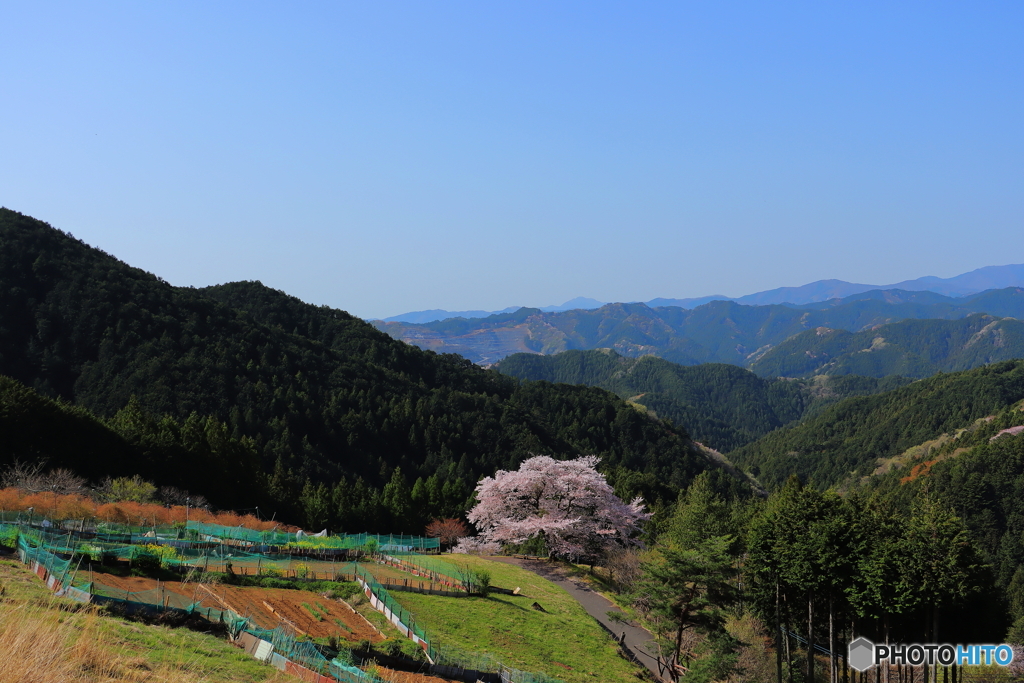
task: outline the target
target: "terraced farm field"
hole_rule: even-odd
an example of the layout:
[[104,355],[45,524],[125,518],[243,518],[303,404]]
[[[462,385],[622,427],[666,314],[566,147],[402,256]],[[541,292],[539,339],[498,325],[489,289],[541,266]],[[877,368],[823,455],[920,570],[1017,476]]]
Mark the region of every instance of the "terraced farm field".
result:
[[144,591],[164,591],[183,596],[205,608],[229,609],[250,619],[262,628],[273,629],[280,623],[286,624],[300,634],[316,638],[336,637],[351,641],[367,640],[371,642],[380,642],[385,638],[376,628],[343,601],[330,599],[309,591],[252,587],[243,587],[221,584],[185,583],[174,581],[162,581],[141,577],[120,577],[110,574],[101,574],[95,580],[116,591],[124,591],[128,594]]

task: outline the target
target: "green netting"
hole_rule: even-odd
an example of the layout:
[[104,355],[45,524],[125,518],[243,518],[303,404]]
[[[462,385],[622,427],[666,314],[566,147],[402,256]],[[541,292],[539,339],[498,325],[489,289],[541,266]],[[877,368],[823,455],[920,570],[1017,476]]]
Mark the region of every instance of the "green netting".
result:
[[63,583],[73,568],[71,561],[62,559],[55,554],[40,546],[33,544],[27,536],[21,535],[18,539],[18,550],[23,562],[27,564],[35,562],[44,567],[51,575],[56,576],[63,586],[68,584]]
[[188,530],[197,532],[205,537],[246,542],[253,544],[315,550],[320,549],[333,549],[344,550],[363,549],[392,551],[433,550],[440,549],[440,539],[406,535],[347,534],[341,534],[319,537],[274,531],[257,531],[241,527],[229,527],[221,525],[190,521],[187,525]]
[[435,556],[430,556],[409,552],[392,552],[386,554],[385,558],[397,566],[414,574],[426,576],[436,581],[466,588],[474,583],[474,575],[471,570],[461,568],[450,562]]
[[507,666],[497,658],[487,653],[468,653],[449,646],[439,646],[423,629],[416,625],[413,615],[394,599],[386,589],[372,575],[361,568],[357,568],[357,575],[366,585],[377,599],[403,623],[413,634],[427,645],[426,652],[431,661],[439,665],[483,672],[491,672],[500,673],[504,682],[511,683],[562,683],[561,681],[545,674],[524,672]]
[[280,546],[295,540],[295,534],[282,532],[274,530],[264,531],[259,531],[241,527],[230,527],[216,524],[204,523],[190,520],[187,524],[187,529],[208,537],[227,540],[244,541],[252,544]]
[[307,536],[289,543],[289,547],[305,549],[364,549],[369,551],[392,552],[434,551],[440,548],[440,539],[405,535],[364,534],[344,534],[322,537]]
[[336,659],[329,662],[329,667],[330,675],[343,683],[378,683],[383,680],[376,676],[367,672],[363,671],[349,663]]
[[311,642],[299,639],[289,630],[283,627],[272,629],[264,629],[250,625],[245,630],[260,639],[272,644],[274,653],[318,673],[330,676],[344,683],[384,683],[381,679],[356,667],[347,653],[343,653],[337,658],[330,660]]
[[[16,518],[0,524],[0,539],[15,538],[20,557],[26,563],[36,562],[45,568],[62,589],[83,591],[97,600],[156,610],[181,610],[227,624],[233,634],[243,629],[273,644],[276,653],[303,666],[346,683],[380,683],[378,678],[367,674],[342,658],[329,661],[314,644],[298,639],[281,627],[272,631],[261,629],[233,611],[203,606],[198,586],[192,596],[161,587],[135,592],[88,579],[77,571],[82,558],[97,556],[140,561],[143,557],[166,566],[197,567],[212,571],[239,570],[243,573],[306,572],[315,579],[319,569],[336,576],[343,574],[358,577],[388,611],[392,613],[424,644],[431,660],[440,665],[478,671],[498,672],[507,683],[560,683],[545,674],[527,673],[508,667],[492,655],[468,653],[449,647],[439,647],[416,622],[414,616],[393,598],[369,571],[353,562],[340,563],[298,559],[286,554],[259,552],[224,543],[199,542],[181,538],[185,530],[180,527],[98,528],[88,530],[33,526],[26,518]],[[391,546],[391,553],[381,555],[388,562],[407,570],[467,585],[469,571],[442,559],[412,552],[414,537],[359,534],[315,539],[364,548],[371,539],[381,549]],[[254,543],[246,534],[270,533],[189,522],[188,532],[224,540]],[[437,544],[437,539],[419,539]]]

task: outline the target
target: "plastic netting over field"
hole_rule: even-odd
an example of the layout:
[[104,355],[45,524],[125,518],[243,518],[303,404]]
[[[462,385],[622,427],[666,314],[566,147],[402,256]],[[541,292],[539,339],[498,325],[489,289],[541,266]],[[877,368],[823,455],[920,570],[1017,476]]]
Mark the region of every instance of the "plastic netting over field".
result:
[[[9,543],[15,539],[21,561],[45,568],[51,588],[76,599],[121,604],[133,609],[174,610],[202,616],[211,621],[224,623],[232,634],[247,632],[272,645],[277,655],[345,683],[379,683],[380,679],[365,673],[343,658],[329,661],[313,643],[297,639],[285,629],[266,630],[231,610],[202,607],[201,584],[195,584],[191,594],[168,590],[164,586],[138,591],[107,585],[80,567],[85,560],[112,558],[138,562],[144,558],[161,566],[200,569],[205,571],[239,571],[252,574],[290,571],[301,578],[319,578],[317,569],[331,577],[359,578],[372,595],[405,626],[409,636],[423,644],[429,658],[437,665],[470,671],[499,673],[505,683],[561,683],[545,674],[524,672],[507,666],[492,655],[469,653],[437,643],[371,573],[354,562],[317,561],[268,551],[275,545],[240,537],[235,528],[190,523],[187,530],[181,527],[95,528],[86,532],[82,523],[76,528],[32,526],[23,518],[14,524],[0,523],[0,539]],[[409,537],[362,534],[312,539],[316,541],[345,538],[356,548],[365,547],[370,538],[383,550],[389,543],[400,549],[378,556],[388,563],[443,582],[472,586],[471,570],[437,557],[422,556],[408,551]],[[254,544],[243,548],[222,540]]]
[[433,580],[452,585],[465,587],[473,583],[474,575],[472,571],[460,567],[456,564],[436,556],[430,556],[408,552],[388,552],[385,556],[385,560],[391,560],[395,565],[416,575],[424,576]]
[[405,535],[361,534],[339,534],[320,537],[316,536],[304,535],[300,537],[295,534],[275,531],[257,531],[240,527],[228,527],[220,525],[190,521],[186,524],[188,529],[211,538],[240,541],[261,545],[286,546],[297,548],[353,550],[368,548],[385,552],[409,552],[414,550],[425,551],[437,550],[441,547],[439,539]]
[[130,608],[140,608],[152,611],[174,610],[202,616],[210,621],[224,623],[233,636],[245,631],[259,639],[271,643],[274,653],[311,670],[334,678],[342,683],[383,683],[381,679],[358,668],[347,653],[343,651],[340,657],[329,661],[314,643],[298,639],[286,629],[281,627],[271,630],[260,628],[246,618],[232,611],[201,606],[201,587],[197,584],[191,597],[161,588],[133,591],[112,587],[90,579],[88,572],[79,572],[79,563],[61,558],[56,552],[74,545],[70,543],[50,545],[43,539],[54,535],[45,530],[29,530],[23,534],[17,525],[0,524],[0,538],[17,537],[16,546],[20,559],[27,564],[44,568],[49,577],[48,586],[61,594],[95,602],[119,604]]
[[54,552],[71,555],[76,554],[95,562],[106,560],[138,561],[147,558],[165,567],[194,568],[212,572],[231,572],[249,575],[258,574],[288,576],[297,578],[350,580],[353,574],[352,561],[334,559],[320,560],[308,556],[298,557],[282,552],[259,552],[260,546],[239,546],[207,541],[178,540],[173,533],[149,532],[145,535],[133,535],[134,543],[126,543],[127,535],[86,532],[48,528],[21,527],[22,531],[37,544],[43,543]]
[[242,543],[254,546],[269,546],[316,550],[364,550],[394,553],[425,552],[439,552],[440,540],[436,538],[394,534],[338,534],[318,536],[273,530],[261,531],[239,526],[235,527],[195,521],[172,525],[134,525],[94,520],[78,520],[50,521],[23,511],[0,511],[0,523],[47,527],[54,530],[90,532],[105,540],[127,544],[143,542],[145,538],[210,540]]
[[317,646],[310,642],[298,639],[287,629],[280,627],[271,630],[250,626],[245,630],[261,640],[270,643],[273,648],[272,652],[315,672],[332,677],[343,683],[384,683],[379,677],[359,669],[351,659],[350,655],[343,651],[338,658],[329,660]]

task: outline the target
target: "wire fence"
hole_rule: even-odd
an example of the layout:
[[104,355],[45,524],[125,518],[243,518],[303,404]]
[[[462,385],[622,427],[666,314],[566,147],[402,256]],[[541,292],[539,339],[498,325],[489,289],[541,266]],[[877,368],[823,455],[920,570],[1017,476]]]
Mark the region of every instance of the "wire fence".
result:
[[340,656],[330,659],[313,643],[299,639],[285,627],[279,626],[272,630],[262,628],[232,610],[203,607],[198,595],[199,585],[192,597],[163,587],[134,591],[106,585],[80,570],[80,562],[60,557],[60,553],[68,548],[68,543],[51,546],[42,539],[48,533],[30,530],[23,534],[18,526],[0,523],[0,538],[5,542],[12,539],[12,532],[18,532],[12,542],[22,562],[30,566],[56,594],[81,601],[120,606],[131,612],[142,610],[153,612],[176,611],[191,615],[198,615],[210,621],[225,624],[230,635],[236,640],[244,633],[268,645],[260,658],[269,663],[286,667],[286,660],[297,664],[304,668],[344,683],[383,683],[380,678],[357,667],[350,653],[340,650]]
[[[173,610],[225,624],[234,639],[245,633],[265,645],[261,652],[258,645],[251,654],[272,664],[275,656],[298,664],[311,671],[347,683],[381,683],[379,678],[358,668],[348,654],[330,660],[316,644],[298,638],[286,628],[264,629],[233,610],[204,607],[198,582],[192,594],[161,585],[137,591],[107,584],[80,566],[88,559],[114,559],[180,569],[244,571],[261,574],[286,571],[305,572],[303,578],[316,578],[312,563],[280,553],[258,552],[259,545],[244,550],[231,544],[201,540],[203,536],[224,541],[259,543],[241,533],[234,536],[212,525],[181,528],[84,529],[30,524],[29,520],[7,518],[0,515],[0,542],[16,546],[21,561],[32,566],[56,593],[82,601],[121,605],[130,610],[163,611]],[[356,562],[330,563],[332,579],[350,576],[364,586],[376,608],[383,612],[397,628],[423,648],[431,662],[451,675],[463,675],[474,672],[499,675],[503,683],[562,683],[546,674],[523,672],[486,653],[470,653],[436,642],[374,575]],[[377,556],[385,562],[436,581],[471,588],[474,580],[468,570],[435,557],[418,556],[405,549]],[[403,549],[409,547],[407,536],[351,535],[352,542],[366,544],[368,539],[385,539]],[[186,531],[194,532],[200,540],[179,537]]]
[[381,558],[384,563],[406,571],[414,575],[424,577],[436,582],[462,588],[471,591],[475,584],[475,574],[471,571],[434,556],[421,555],[408,552],[381,553]]
[[188,529],[208,538],[237,541],[264,546],[286,546],[290,548],[318,550],[352,550],[363,549],[369,552],[408,552],[417,551],[421,552],[438,551],[440,547],[440,539],[407,535],[359,534],[342,534],[319,536],[297,533],[288,533],[276,531],[260,531],[239,527],[228,527],[215,524],[190,521],[186,525]]
[[393,598],[385,587],[376,580],[373,575],[360,568],[357,575],[367,590],[378,601],[374,606],[381,611],[401,630],[411,639],[421,645],[425,651],[429,660],[437,666],[452,670],[449,674],[464,675],[469,672],[498,673],[504,683],[563,683],[559,680],[542,673],[525,672],[509,666],[498,658],[488,653],[469,653],[454,647],[440,644],[427,633],[416,621],[414,615]]

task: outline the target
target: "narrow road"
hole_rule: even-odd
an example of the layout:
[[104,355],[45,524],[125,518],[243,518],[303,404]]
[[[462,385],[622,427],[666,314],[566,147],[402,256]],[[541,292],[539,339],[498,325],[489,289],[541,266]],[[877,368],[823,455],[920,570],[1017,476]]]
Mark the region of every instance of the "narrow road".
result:
[[652,654],[654,642],[654,636],[645,629],[620,622],[614,622],[607,617],[607,612],[612,611],[625,615],[616,605],[581,581],[577,581],[563,577],[547,561],[510,557],[500,557],[496,556],[487,558],[496,561],[516,565],[533,572],[564,589],[583,606],[586,611],[611,633],[614,638],[618,639],[625,634],[623,643],[637,661],[653,673],[656,680],[660,680],[656,656]]

